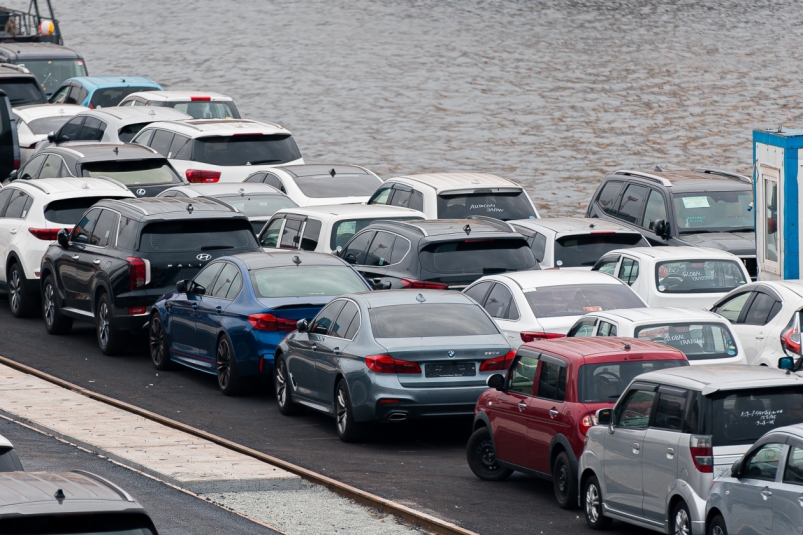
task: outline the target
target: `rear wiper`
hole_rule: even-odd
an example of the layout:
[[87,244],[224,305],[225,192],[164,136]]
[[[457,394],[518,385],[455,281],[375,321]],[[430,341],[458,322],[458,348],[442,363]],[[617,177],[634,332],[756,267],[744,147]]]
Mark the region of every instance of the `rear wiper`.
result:
[[208,250],[229,249],[235,248],[233,246],[227,245],[209,245],[207,246],[203,246],[199,249],[203,251]]
[[257,165],[261,164],[274,163],[281,162],[281,160],[275,159],[272,159],[268,160],[261,160],[248,162],[248,165]]

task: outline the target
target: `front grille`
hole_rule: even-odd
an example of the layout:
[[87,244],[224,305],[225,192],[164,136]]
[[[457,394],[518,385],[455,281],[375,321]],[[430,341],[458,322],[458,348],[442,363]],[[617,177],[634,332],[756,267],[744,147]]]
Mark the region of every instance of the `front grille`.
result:
[[757,263],[757,257],[740,257],[747,270],[750,275],[751,279],[756,280],[758,272]]

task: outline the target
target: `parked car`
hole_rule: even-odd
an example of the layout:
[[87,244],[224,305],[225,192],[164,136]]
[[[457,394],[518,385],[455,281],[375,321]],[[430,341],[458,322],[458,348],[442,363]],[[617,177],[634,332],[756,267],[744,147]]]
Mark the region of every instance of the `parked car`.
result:
[[[16,119],[16,126],[20,149],[20,164],[26,163],[36,150],[38,143],[47,140],[48,134],[58,130],[68,120],[77,113],[87,109],[76,105],[60,105],[41,104],[14,108],[12,111]],[[3,177],[8,177],[7,172]]]
[[0,436],[0,472],[10,472],[25,471],[14,448],[12,443],[8,439],[1,435]]
[[301,207],[324,205],[349,204],[364,204],[382,180],[368,169],[354,165],[304,164],[306,165],[288,165],[251,173],[244,182],[262,182],[275,187],[293,199]]
[[615,278],[601,273],[555,270],[539,270],[489,275],[481,278],[464,290],[464,293],[480,304],[494,319],[513,347],[517,347],[526,342],[563,337],[580,317],[591,311],[645,307],[644,303],[627,285]]
[[54,90],[47,102],[58,104],[76,104],[88,107],[93,109],[117,106],[123,98],[131,93],[152,90],[162,90],[161,86],[149,78],[138,76],[97,76],[93,77],[85,76],[67,78]]
[[428,219],[462,219],[473,215],[486,216],[504,220],[533,219],[540,216],[525,189],[513,181],[495,175],[475,173],[436,173],[396,177],[389,179],[376,190],[368,201],[368,204],[391,205],[411,208],[424,212]]
[[612,407],[632,378],[645,372],[680,366],[689,366],[686,358],[680,350],[647,341],[623,338],[587,338],[577,339],[543,340],[526,344],[519,348],[512,362],[500,360],[492,369],[502,372],[488,378],[489,389],[482,393],[476,404],[473,431],[466,448],[468,464],[474,474],[482,480],[498,481],[506,479],[515,471],[552,479],[556,501],[563,508],[576,508],[578,459],[582,453],[587,430],[594,425],[597,409]]
[[329,253],[340,250],[358,232],[377,220],[406,221],[424,219],[424,214],[415,210],[392,206],[372,206],[361,204],[346,204],[342,205],[312,206],[301,208],[285,208],[277,211],[258,236],[260,243],[266,251],[278,248],[283,249],[298,249]]
[[177,282],[191,278],[210,261],[220,256],[261,251],[246,216],[220,202],[198,198],[192,200],[161,198],[151,199],[102,200],[86,212],[71,232],[64,230],[57,234],[58,243],[51,245],[42,259],[41,270],[44,323],[49,334],[67,334],[75,320],[87,321],[95,324],[99,347],[105,355],[114,355],[124,350],[131,334],[143,334],[148,324],[152,305],[164,294],[173,291]]
[[719,300],[711,307],[712,311],[726,318],[731,324],[731,328],[743,345],[748,364],[777,367],[779,358],[785,357],[784,348],[791,350],[793,345],[799,345],[799,339],[796,343],[791,337],[793,316],[803,305],[803,282],[789,280],[787,281],[770,281],[751,283],[733,290]]
[[81,218],[84,212],[98,201],[105,198],[119,199],[135,197],[128,189],[115,181],[98,178],[67,179],[52,178],[34,182],[18,181],[0,190],[0,288],[8,293],[10,310],[14,316],[21,317],[32,315],[40,305],[40,267],[42,258],[60,230],[66,227],[72,228]]
[[762,436],[729,471],[713,481],[706,504],[706,534],[719,535],[745,535],[762,533],[789,534],[797,533],[803,523],[803,508],[800,503],[803,492],[803,425],[797,424],[772,430]]
[[639,232],[614,222],[576,218],[563,217],[514,220],[508,221],[515,230],[526,237],[541,268],[582,269],[590,270],[601,257],[612,250],[634,247],[649,247],[649,243]]
[[588,430],[586,443],[579,465],[579,482],[580,496],[588,525],[594,529],[603,529],[614,519],[666,533],[704,533],[706,518],[706,501],[714,479],[724,474],[764,433],[775,428],[800,422],[803,417],[803,378],[777,369],[731,365],[717,365],[667,369],[643,374],[634,379],[612,409],[597,411],[598,424]]
[[186,183],[176,172],[165,157],[150,148],[129,144],[90,143],[73,145],[66,147],[49,147],[38,152],[18,171],[13,171],[8,179],[12,182],[17,179],[30,180],[46,178],[91,177],[107,177],[119,182],[127,187],[139,197],[148,197],[156,195],[165,189]]
[[[149,329],[151,358],[156,368],[162,370],[169,368],[173,362],[216,375],[220,389],[225,395],[235,395],[241,392],[247,380],[264,375],[272,378],[276,348],[289,332],[295,330],[299,319],[314,317],[322,307],[341,294],[369,291],[370,287],[355,270],[338,258],[318,253],[277,251],[272,253],[250,253],[223,257],[208,264],[191,280],[178,281],[175,291],[165,294],[154,306],[150,318]],[[195,320],[189,324],[185,319],[190,316]]]
[[633,308],[624,310],[612,310],[589,313],[579,319],[569,330],[567,337],[631,337],[661,343],[682,350],[692,365],[717,364],[747,364],[743,347],[738,338],[731,332],[730,323],[721,316],[707,311],[678,308]]
[[651,307],[678,307],[698,309],[708,309],[720,298],[733,289],[750,282],[750,277],[743,263],[735,256],[725,251],[699,247],[640,247],[614,250],[605,255],[594,265],[593,270],[616,276],[628,284]]
[[4,179],[20,167],[20,149],[14,116],[12,113],[12,108],[8,96],[0,88],[0,179]]
[[689,246],[714,248],[729,252],[739,257],[746,266],[751,277],[757,277],[754,199],[752,181],[749,177],[727,172],[700,168],[693,171],[658,171],[651,173],[622,170],[605,177],[597,189],[588,206],[586,217],[616,221],[642,232],[652,245]]
[[289,334],[281,343],[276,353],[275,382],[278,405],[283,414],[292,415],[305,406],[335,417],[339,438],[347,443],[362,438],[366,422],[379,421],[393,422],[429,416],[471,415],[479,395],[486,389],[485,381],[501,360],[512,359],[513,351],[487,313],[474,302],[460,293],[429,290],[415,292],[397,291],[348,294],[333,300],[310,321],[300,320],[296,331]]
[[49,534],[53,535],[87,533],[158,535],[156,528],[145,510],[123,489],[103,478],[92,473],[78,470],[70,472],[12,472],[0,473],[0,533],[15,534]]
[[352,237],[338,254],[342,258],[352,265],[377,288],[450,289],[461,290],[487,273],[502,273],[510,271],[537,269],[537,263],[525,239],[504,222],[490,218],[466,220],[376,221]]
[[36,77],[29,70],[24,67],[10,64],[0,64],[0,90],[6,94],[12,107],[47,103],[47,98]]
[[156,106],[173,108],[190,115],[196,119],[240,119],[241,117],[234,103],[232,98],[218,93],[193,91],[148,91],[129,94],[117,106]]
[[191,184],[173,187],[163,191],[157,197],[197,198],[201,196],[222,201],[246,215],[251,223],[255,234],[259,234],[268,221],[278,210],[296,207],[296,205],[291,199],[274,188],[265,184],[218,183],[210,184]]
[[37,79],[46,96],[50,97],[54,91],[65,80],[72,77],[82,77],[88,75],[84,59],[80,54],[64,46],[52,43],[42,42],[24,42],[16,41],[12,43],[4,42],[0,43],[0,63],[15,64],[28,69]]
[[170,159],[171,164],[191,183],[225,182],[242,182],[261,165],[267,167],[283,164],[300,164],[304,163],[300,152],[290,132],[278,125],[242,119],[193,119],[180,122],[159,122],[148,125],[133,139],[133,143],[150,147]]

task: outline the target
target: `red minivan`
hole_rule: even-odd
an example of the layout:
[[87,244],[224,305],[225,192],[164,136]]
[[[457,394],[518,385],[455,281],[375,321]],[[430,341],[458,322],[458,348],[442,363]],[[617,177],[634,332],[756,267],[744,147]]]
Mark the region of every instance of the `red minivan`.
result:
[[517,471],[553,480],[555,498],[562,508],[571,508],[577,505],[577,462],[583,450],[586,431],[595,424],[595,414],[598,409],[612,407],[632,379],[642,373],[675,366],[688,366],[688,360],[681,351],[663,344],[629,338],[603,337],[579,338],[564,338],[526,343],[519,348],[505,375],[495,374],[488,378],[489,389],[480,396],[475,407],[474,431],[467,445],[467,462],[476,476],[483,480],[500,481]]

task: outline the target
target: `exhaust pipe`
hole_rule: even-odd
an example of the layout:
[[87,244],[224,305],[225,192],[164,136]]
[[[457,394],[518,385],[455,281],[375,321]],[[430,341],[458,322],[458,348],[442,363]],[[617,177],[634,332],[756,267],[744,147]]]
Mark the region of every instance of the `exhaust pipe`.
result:
[[395,413],[391,413],[388,417],[388,421],[393,421],[395,422],[402,421],[406,420],[408,416],[406,413],[396,412]]

